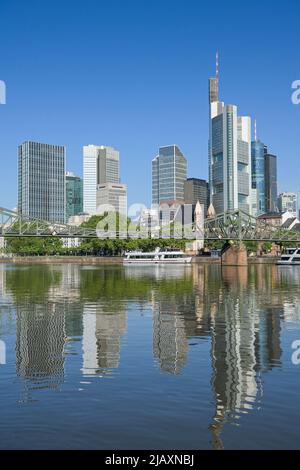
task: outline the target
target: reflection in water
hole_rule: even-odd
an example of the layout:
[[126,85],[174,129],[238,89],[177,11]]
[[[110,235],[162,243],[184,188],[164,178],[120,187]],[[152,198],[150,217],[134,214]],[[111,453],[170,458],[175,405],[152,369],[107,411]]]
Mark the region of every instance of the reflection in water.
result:
[[83,366],[82,371],[84,375],[94,375],[96,374],[105,375],[109,369],[117,369],[119,365],[121,338],[125,333],[127,328],[126,315],[125,311],[111,314],[103,313],[100,308],[93,304],[85,303],[83,311],[83,336],[82,340],[83,354]]
[[262,374],[281,366],[281,322],[300,322],[299,296],[297,289],[300,279],[300,270],[281,269],[276,266],[253,266],[242,268],[194,265],[190,267],[171,266],[139,267],[99,267],[91,269],[77,265],[66,265],[0,266],[0,306],[13,303],[16,311],[16,362],[17,376],[23,380],[27,400],[35,390],[60,388],[65,379],[66,347],[74,344],[73,354],[82,354],[81,371],[83,375],[104,377],[113,376],[119,366],[122,342],[127,330],[127,313],[130,303],[142,311],[146,307],[152,310],[153,333],[153,355],[162,372],[173,374],[183,374],[188,360],[189,344],[199,345],[203,339],[210,341],[212,374],[211,381],[214,405],[214,410],[210,426],[212,445],[216,448],[223,448],[221,436],[225,423],[238,423],[241,416],[260,406],[262,398]]

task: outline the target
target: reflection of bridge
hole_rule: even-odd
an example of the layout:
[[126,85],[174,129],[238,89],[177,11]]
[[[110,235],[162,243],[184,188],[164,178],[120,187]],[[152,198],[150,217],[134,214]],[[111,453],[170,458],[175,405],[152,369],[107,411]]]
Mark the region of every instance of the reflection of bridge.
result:
[[[152,229],[151,233],[153,238],[170,238],[170,232],[173,238],[178,238],[216,240],[224,241],[228,240],[237,241],[252,241],[293,242],[300,243],[300,231],[292,231],[288,230],[268,224],[265,220],[257,219],[249,215],[242,211],[232,211],[213,218],[206,219],[202,227],[194,224],[188,224],[184,226],[175,223],[171,231],[165,227],[160,230],[155,231]],[[118,232],[114,231],[97,231],[93,229],[49,222],[28,217],[0,207],[0,237],[47,237],[72,238],[148,238],[149,229],[144,228],[142,232],[137,231],[135,226],[133,230],[127,229]]]

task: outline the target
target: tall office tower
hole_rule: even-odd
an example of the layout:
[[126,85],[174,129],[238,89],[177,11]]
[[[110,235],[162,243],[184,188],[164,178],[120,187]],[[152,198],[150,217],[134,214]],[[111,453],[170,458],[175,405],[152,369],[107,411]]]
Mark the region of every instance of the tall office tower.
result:
[[265,145],[259,140],[254,140],[251,145],[252,171],[252,189],[255,195],[255,201],[253,201],[253,205],[256,204],[256,208],[255,215],[253,211],[253,215],[258,216],[266,212],[266,208],[265,204],[266,200],[265,172]]
[[266,153],[265,156],[265,184],[266,198],[265,207],[267,213],[275,212],[278,210],[277,203],[277,156]]
[[22,214],[35,218],[55,222],[65,223],[65,178],[66,156],[66,149],[64,146],[43,144],[37,142],[27,141],[19,146],[18,159],[18,211]]
[[91,145],[83,146],[83,188],[84,212],[91,213],[95,213],[97,208],[97,187],[99,184],[114,183],[120,183],[119,168],[119,152],[111,147]]
[[166,204],[179,203],[184,204],[184,185],[187,178],[187,160],[177,145],[172,145],[170,146],[159,147],[159,155],[155,157],[152,162],[152,203],[157,204],[168,203]]
[[185,183],[184,190],[184,195],[185,203],[188,204],[196,205],[198,201],[204,206],[204,215],[206,216],[208,208],[209,202],[209,186],[206,180],[195,178],[188,178]]
[[251,155],[251,121],[250,117],[240,117],[237,113],[237,107],[233,105],[227,105],[219,101],[218,92],[218,86],[219,82],[218,73],[218,57],[216,78],[209,79],[209,173],[210,201],[213,205],[217,214],[230,210],[235,210],[240,209],[250,214],[252,213]]
[[222,102],[219,114],[212,118],[211,123],[211,157],[210,161],[211,187],[211,200],[217,214],[232,210],[240,209],[250,214],[252,210],[251,165],[251,119],[248,117],[239,117],[237,114],[237,107],[233,105],[224,105]]
[[66,220],[68,221],[70,217],[77,215],[83,212],[83,182],[81,178],[77,176],[70,172],[66,172]]
[[288,192],[284,192],[279,195],[278,200],[278,208],[280,212],[289,212],[291,213],[291,217],[297,217],[298,199],[298,197],[296,193]]
[[105,205],[106,206],[108,205],[114,208],[116,212],[125,216],[127,215],[127,186],[124,184],[119,184],[108,183],[104,184],[97,185],[97,212],[102,214],[101,206]]

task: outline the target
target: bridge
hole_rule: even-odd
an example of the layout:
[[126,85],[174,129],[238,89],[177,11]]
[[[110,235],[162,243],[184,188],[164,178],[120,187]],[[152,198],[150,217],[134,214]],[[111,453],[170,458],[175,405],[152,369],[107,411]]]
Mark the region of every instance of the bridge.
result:
[[[213,218],[206,219],[202,225],[190,224],[183,226],[175,224],[172,230],[172,238],[186,238],[191,240],[202,239],[214,241],[232,241],[241,242],[245,241],[270,242],[281,242],[300,243],[300,231],[292,231],[271,225],[264,220],[253,217],[243,211],[239,210],[224,213]],[[98,238],[102,239],[113,238],[147,238],[147,229],[144,228],[142,232],[125,227],[125,229],[117,232],[113,231],[98,230],[58,223],[52,223],[47,221],[35,219],[4,208],[0,208],[0,237],[12,238],[13,237],[48,237],[89,239]],[[170,238],[170,231],[162,229],[152,232],[152,238]]]

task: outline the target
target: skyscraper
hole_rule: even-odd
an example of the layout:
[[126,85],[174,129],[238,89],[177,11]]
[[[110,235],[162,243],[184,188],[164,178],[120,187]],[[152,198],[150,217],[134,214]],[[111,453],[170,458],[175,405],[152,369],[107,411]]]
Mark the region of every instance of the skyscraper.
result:
[[64,146],[44,144],[36,142],[28,141],[19,146],[18,161],[18,209],[20,213],[31,217],[54,222],[65,223],[65,181],[66,149]]
[[152,160],[152,203],[157,204],[168,203],[166,204],[180,203],[184,203],[184,185],[187,178],[187,160],[177,145],[170,145],[170,146],[159,147],[159,154]]
[[278,208],[280,212],[289,212],[291,213],[291,217],[297,217],[297,215],[298,197],[296,193],[286,192],[279,194],[278,201]]
[[251,121],[250,117],[242,117],[238,116],[236,105],[227,105],[219,101],[218,92],[218,58],[216,78],[209,79],[209,171],[210,201],[213,205],[217,214],[231,210],[241,209],[250,214],[252,210],[251,158]]
[[188,204],[196,205],[198,201],[204,206],[204,215],[206,216],[208,208],[209,200],[209,186],[206,180],[195,178],[188,178],[185,183],[185,188],[184,186],[185,191],[184,195],[185,203]]
[[127,215],[127,186],[124,184],[119,184],[107,183],[98,185],[97,190],[97,212],[102,213],[103,211],[100,207],[104,205],[106,206],[108,205],[112,207],[116,212],[125,216]]
[[265,156],[265,176],[266,198],[266,213],[275,212],[278,210],[277,203],[277,156],[266,153]]
[[79,214],[83,212],[83,182],[81,178],[72,173],[68,172],[66,174],[66,220],[68,221],[69,218]]
[[252,169],[252,189],[255,190],[256,200],[256,214],[252,214],[258,216],[266,212],[266,196],[265,173],[265,145],[259,140],[254,140],[251,145]]
[[91,213],[95,213],[97,208],[97,187],[99,184],[112,183],[120,183],[119,170],[119,152],[111,147],[91,145],[83,146],[83,186],[84,212]]

